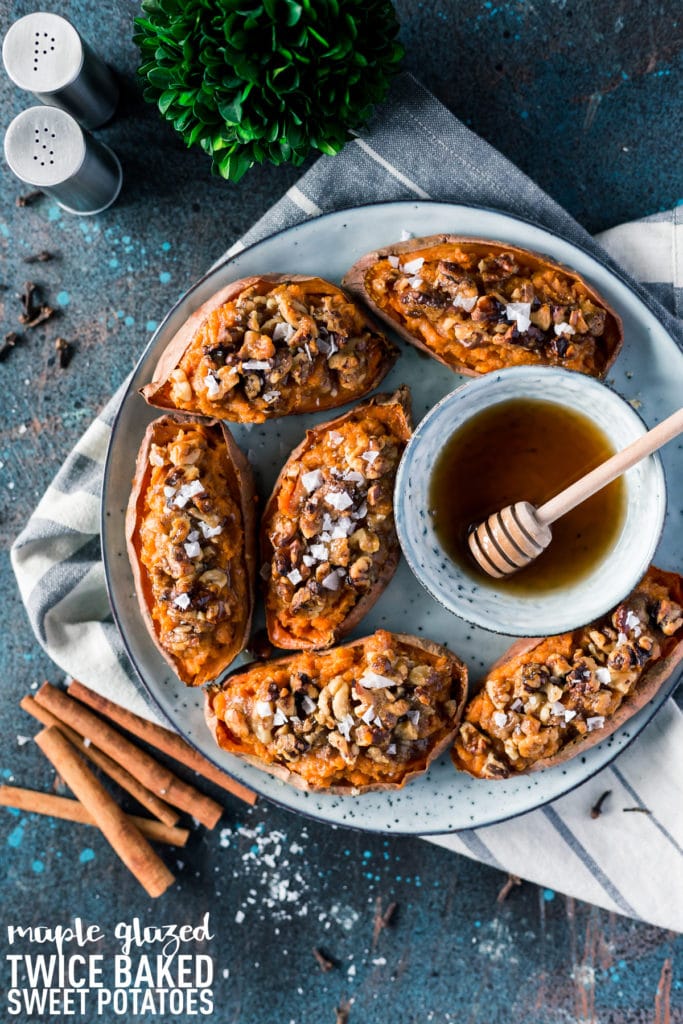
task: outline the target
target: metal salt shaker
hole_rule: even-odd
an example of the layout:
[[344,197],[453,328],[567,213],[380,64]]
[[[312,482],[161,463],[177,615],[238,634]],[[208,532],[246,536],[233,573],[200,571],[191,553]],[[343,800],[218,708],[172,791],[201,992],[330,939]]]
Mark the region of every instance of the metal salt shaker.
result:
[[40,102],[66,110],[87,129],[95,128],[105,123],[113,115],[118,99],[118,85],[110,69],[81,38],[75,28],[63,17],[49,12],[36,12],[18,19],[10,28],[5,37],[2,52],[5,68],[10,78],[19,88],[32,92]]
[[82,215],[99,213],[115,201],[121,188],[122,174],[120,162],[113,151],[84,131],[73,117],[57,107],[36,106],[18,114],[11,123],[5,135],[5,157],[12,172],[24,182],[53,196],[61,207],[69,212]]

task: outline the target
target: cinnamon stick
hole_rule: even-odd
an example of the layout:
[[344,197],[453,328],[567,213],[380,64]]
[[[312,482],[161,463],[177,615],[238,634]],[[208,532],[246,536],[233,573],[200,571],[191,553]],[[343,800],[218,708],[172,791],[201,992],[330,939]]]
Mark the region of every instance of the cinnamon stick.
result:
[[180,815],[173,808],[158,797],[135,778],[123,767],[78,733],[47,709],[36,702],[31,696],[27,695],[21,700],[20,707],[46,726],[57,726],[76,748],[103,771],[163,823],[168,826],[173,826],[178,822]]
[[82,760],[75,749],[58,728],[52,726],[43,730],[35,737],[35,741],[92,817],[114,850],[144,888],[150,897],[155,898],[163,894],[175,880],[172,874],[135,825],[131,822]]
[[[77,800],[3,784],[0,788],[0,805],[14,808],[23,811],[52,817],[92,826],[96,826],[96,822],[83,805]],[[186,829],[168,826],[159,821],[133,815],[126,815],[129,821],[133,823],[145,837],[154,841],[177,847],[184,847],[191,833]]]
[[148,788],[174,806],[189,813],[208,828],[213,828],[221,817],[222,809],[219,804],[179,778],[120,734],[117,730],[101,719],[83,705],[49,683],[45,683],[35,695],[36,701],[51,712],[81,735],[90,738],[93,743],[124,767]]
[[190,768],[206,779],[220,786],[250,805],[254,805],[257,799],[257,795],[219,769],[192,747],[178,734],[143,718],[74,680],[67,688],[69,695],[86,704],[140,739]]

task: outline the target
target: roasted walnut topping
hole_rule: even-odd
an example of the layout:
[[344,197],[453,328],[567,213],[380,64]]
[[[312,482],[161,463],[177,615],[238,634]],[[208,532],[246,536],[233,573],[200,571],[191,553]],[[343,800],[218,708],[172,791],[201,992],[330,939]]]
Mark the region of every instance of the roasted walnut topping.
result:
[[530,363],[557,364],[601,376],[611,356],[618,324],[612,318],[609,338],[605,338],[607,313],[594,294],[579,278],[531,254],[497,251],[486,252],[486,242],[425,241],[424,247],[381,256],[364,271],[363,287],[372,303],[402,325],[433,354],[455,368],[463,366],[480,374],[511,365]]
[[535,763],[556,756],[569,744],[603,728],[609,719],[636,689],[643,673],[661,657],[667,641],[683,628],[683,607],[669,595],[658,570],[652,570],[630,596],[610,614],[601,620],[575,632],[541,641],[529,654],[514,657],[490,673],[481,692],[470,701],[454,747],[454,763],[477,776],[497,778],[532,768]]
[[[205,415],[256,422],[284,414],[336,407],[365,393],[377,384],[395,357],[394,347],[368,323],[361,311],[342,291],[317,278],[288,280],[251,279],[235,297],[214,309],[206,318],[164,382],[164,404]],[[152,395],[153,384],[144,390]]]
[[407,766],[424,759],[437,742],[452,729],[460,709],[464,683],[464,668],[443,649],[410,645],[382,630],[363,641],[316,655],[306,654],[254,667],[210,693],[209,703],[225,730],[217,729],[218,742],[232,750],[231,737],[240,737],[240,749],[269,764],[285,766],[300,775],[312,788],[323,788],[342,782],[361,786],[373,780],[391,781],[404,775]]
[[263,517],[264,569],[268,626],[272,641],[279,646],[330,646],[337,630],[357,605],[389,578],[397,562],[398,546],[393,515],[393,493],[396,470],[410,431],[403,406],[406,396],[403,391],[388,399],[383,398],[359,405],[349,414],[309,432],[308,438],[285,466]]

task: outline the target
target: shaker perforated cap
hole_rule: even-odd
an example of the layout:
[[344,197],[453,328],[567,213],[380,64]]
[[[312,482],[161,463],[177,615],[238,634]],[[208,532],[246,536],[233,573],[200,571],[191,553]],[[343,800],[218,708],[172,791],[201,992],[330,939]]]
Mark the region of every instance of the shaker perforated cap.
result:
[[20,88],[31,92],[41,101],[70,112],[85,128],[96,128],[112,116],[118,100],[118,86],[112,72],[81,38],[71,23],[61,16],[47,12],[36,12],[18,19],[10,28],[5,37],[2,50],[3,60],[8,76]]
[[46,106],[35,106],[19,114],[11,123],[5,135],[5,157],[12,172],[24,182],[53,196],[62,207],[70,212],[81,214],[99,213],[114,202],[120,190],[122,179],[121,165],[113,151],[84,131],[74,118],[59,108]]

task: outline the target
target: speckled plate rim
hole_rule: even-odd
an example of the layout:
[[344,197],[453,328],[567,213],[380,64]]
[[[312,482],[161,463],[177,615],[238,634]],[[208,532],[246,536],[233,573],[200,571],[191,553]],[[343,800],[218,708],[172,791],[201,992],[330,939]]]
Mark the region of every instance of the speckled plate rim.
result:
[[[308,220],[276,232],[220,260],[186,290],[170,308],[141,354],[112,423],[110,440],[105,461],[101,508],[101,542],[106,586],[113,617],[127,654],[143,689],[163,718],[195,748],[219,768],[284,809],[311,819],[366,832],[412,836],[442,835],[495,824],[518,817],[569,793],[608,766],[639,735],[680,682],[683,672],[669,680],[652,701],[618,731],[587,752],[591,762],[576,780],[554,786],[551,794],[533,796],[526,806],[503,814],[497,813],[453,827],[425,828],[378,827],[367,823],[350,822],[320,809],[315,810],[292,801],[292,793],[301,797],[318,797],[326,794],[305,794],[277,782],[270,776],[257,770],[257,778],[250,771],[245,779],[242,764],[236,760],[228,766],[219,757],[222,752],[199,744],[181,728],[139,666],[128,641],[116,599],[107,547],[108,527],[107,518],[109,471],[114,443],[128,399],[141,366],[157,346],[161,349],[166,327],[180,308],[190,301],[196,292],[246,253],[253,252],[273,239],[297,233],[312,223]],[[601,259],[577,243],[531,220],[490,207],[430,200],[418,201],[407,200],[370,203],[323,215],[314,219],[316,224],[343,217],[365,216],[374,209],[385,210],[390,207],[414,213],[424,207],[441,209],[456,217],[459,211],[495,216],[504,228],[495,235],[488,233],[491,239],[505,237],[505,224],[512,228],[511,244],[515,244],[515,227],[535,229],[553,241],[575,250],[586,260],[610,275],[655,323],[678,353],[678,348],[650,304],[649,297],[641,296],[607,258]],[[560,766],[536,774],[565,776],[566,770]],[[364,796],[336,798],[348,801],[364,801]],[[575,761],[585,764],[587,756],[578,754]],[[617,747],[613,748],[615,738],[621,740]],[[553,260],[564,262],[551,252]],[[391,791],[383,796],[392,797]],[[273,782],[278,788],[273,792]]]

